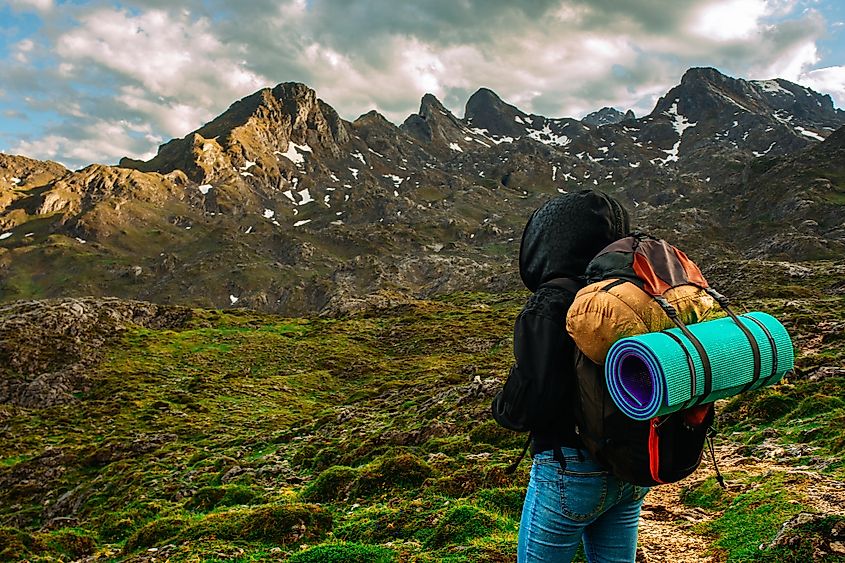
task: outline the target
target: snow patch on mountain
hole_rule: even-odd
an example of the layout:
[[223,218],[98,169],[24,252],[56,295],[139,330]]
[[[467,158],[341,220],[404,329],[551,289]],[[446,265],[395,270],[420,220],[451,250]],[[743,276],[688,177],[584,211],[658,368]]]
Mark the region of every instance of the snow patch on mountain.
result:
[[311,148],[307,145],[299,145],[290,141],[289,143],[287,151],[283,153],[275,150],[275,153],[286,158],[295,164],[300,165],[304,163],[304,157],[302,152],[313,152]]
[[545,123],[542,130],[532,129],[534,130],[526,130],[528,137],[548,145],[565,146],[569,144],[571,140],[567,135],[558,135],[553,132],[549,124]]
[[802,135],[816,140],[822,141],[826,140],[823,137],[812,131],[810,131],[797,125],[794,129]]

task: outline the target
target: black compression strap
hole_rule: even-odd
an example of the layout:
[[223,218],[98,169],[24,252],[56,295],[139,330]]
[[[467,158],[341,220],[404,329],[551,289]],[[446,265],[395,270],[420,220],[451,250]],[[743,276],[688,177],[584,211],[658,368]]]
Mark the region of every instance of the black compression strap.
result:
[[711,394],[712,390],[712,369],[710,361],[706,351],[700,341],[687,327],[678,317],[672,319],[685,336],[690,340],[698,353],[703,366],[704,384],[703,392],[692,405],[695,406],[701,404],[703,400]]
[[600,291],[607,292],[611,289],[617,286],[622,284],[627,283],[627,280],[621,279],[617,279],[612,282],[601,288],[600,287]]
[[691,386],[690,399],[695,399],[697,383],[696,372],[692,356],[691,356],[690,352],[681,339],[676,335],[663,329],[662,333],[665,334],[675,341],[681,348],[684,352],[687,360],[688,366],[691,376]]
[[[745,335],[750,345],[753,356],[753,362],[754,370],[752,380],[741,389],[740,393],[744,392],[750,389],[759,381],[761,374],[761,360],[759,346],[756,340],[751,332],[745,324],[741,322],[736,314],[730,308],[728,299],[713,289],[708,287],[705,290],[710,296],[714,298],[723,310],[733,319],[735,323]],[[769,334],[770,341],[772,344],[774,353],[774,343]]]
[[652,296],[655,300],[674,323],[694,346],[702,363],[704,379],[704,384],[703,393],[691,404],[694,406],[702,403],[705,398],[709,396],[712,391],[712,369],[710,361],[705,349],[698,338],[690,332],[687,327],[679,317],[675,308],[662,296]]
[[778,365],[777,360],[777,350],[775,341],[771,333],[765,325],[757,319],[749,316],[744,315],[741,317],[750,320],[762,329],[768,339],[772,352],[772,369],[770,375],[764,379],[764,383],[760,387],[770,384],[773,379],[777,376],[777,369]]

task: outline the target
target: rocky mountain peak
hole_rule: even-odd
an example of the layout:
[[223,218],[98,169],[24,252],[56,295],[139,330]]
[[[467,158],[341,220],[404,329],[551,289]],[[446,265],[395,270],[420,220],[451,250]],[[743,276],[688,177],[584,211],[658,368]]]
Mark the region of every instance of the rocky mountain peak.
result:
[[624,113],[612,107],[605,107],[597,111],[590,113],[581,120],[583,124],[590,126],[595,126],[600,127],[606,125],[618,123],[625,120],[635,119],[635,115],[633,111],[629,109]]
[[388,119],[376,110],[373,110],[361,115],[353,122],[353,126],[359,127],[362,126],[372,126],[395,127]]
[[491,135],[516,137],[525,133],[524,127],[521,123],[530,121],[527,115],[516,107],[503,101],[496,93],[487,88],[480,88],[468,100],[465,109],[465,119],[473,128],[486,129]]
[[[809,89],[782,79],[753,81],[728,77],[713,68],[691,68],[682,76],[681,83],[659,99],[652,113],[644,119],[651,129],[648,138],[665,152],[671,161],[702,151],[707,152],[715,139],[754,157],[782,155],[801,149],[822,140],[845,122],[845,112],[833,108],[832,103],[823,96]],[[716,164],[700,157],[694,159],[703,174]],[[661,162],[670,162],[661,156]]]
[[680,84],[659,100],[652,115],[670,111],[673,104],[677,103],[678,110],[688,109],[685,115],[698,111],[708,117],[710,113],[730,110],[732,115],[736,113],[752,113],[764,116],[772,116],[774,120],[788,125],[794,117],[805,123],[796,122],[792,124],[806,128],[808,124],[816,128],[836,129],[845,116],[845,112],[835,109],[829,95],[822,95],[810,89],[783,79],[759,80],[750,81],[727,76],[713,68],[691,68],[683,76]]
[[426,93],[422,98],[419,113],[410,115],[400,127],[404,132],[421,141],[428,143],[435,142],[448,145],[456,138],[461,138],[464,127],[463,123],[456,117],[432,94]]
[[427,118],[431,116],[436,112],[445,113],[451,113],[436,96],[430,93],[426,93],[421,100],[419,115]]
[[723,74],[713,67],[692,67],[685,72],[681,79],[681,85],[692,85],[704,83],[718,84],[726,82],[730,80],[736,80]]
[[231,171],[239,169],[249,163],[256,163],[275,174],[279,167],[277,155],[289,154],[292,146],[306,146],[311,150],[320,149],[334,156],[340,154],[340,146],[348,142],[349,136],[346,126],[333,108],[318,99],[314,90],[301,83],[289,82],[279,84],[271,89],[263,89],[232,104],[228,110],[210,122],[183,138],[173,140],[159,147],[158,153],[151,161],[143,162],[126,159],[121,160],[120,166],[164,173],[179,169],[184,170],[195,182],[206,182],[231,177]]

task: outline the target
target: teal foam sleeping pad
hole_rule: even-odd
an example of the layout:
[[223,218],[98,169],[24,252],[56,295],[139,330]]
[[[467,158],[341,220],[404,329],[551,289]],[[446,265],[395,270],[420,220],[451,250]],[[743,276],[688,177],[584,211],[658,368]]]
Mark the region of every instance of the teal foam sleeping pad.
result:
[[[711,363],[712,379],[712,391],[702,398],[705,386],[703,363],[693,343],[677,328],[620,339],[610,349],[605,364],[606,383],[616,405],[632,419],[646,420],[685,408],[693,397],[702,399],[698,403],[706,403],[738,394],[754,379],[754,355],[748,338],[730,316],[721,319],[688,325],[689,331],[701,342]],[[758,346],[760,355],[760,377],[749,389],[756,389],[777,382],[794,367],[793,343],[784,326],[772,316],[761,312],[752,312],[737,317],[751,333]],[[695,394],[693,390],[690,362],[695,372]]]

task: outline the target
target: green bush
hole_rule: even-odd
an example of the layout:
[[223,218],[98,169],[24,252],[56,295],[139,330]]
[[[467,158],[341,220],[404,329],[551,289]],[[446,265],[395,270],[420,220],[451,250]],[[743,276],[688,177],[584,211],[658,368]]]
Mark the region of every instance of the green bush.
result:
[[145,506],[133,506],[124,510],[110,513],[105,516],[100,523],[99,532],[99,539],[106,541],[119,541],[125,539],[147,521],[154,517],[157,511]]
[[470,431],[469,436],[471,442],[491,445],[501,448],[518,448],[522,447],[526,439],[526,435],[507,430],[494,421],[490,420],[482,423],[476,426]]
[[502,514],[520,520],[525,494],[525,487],[509,487],[503,488],[483,489],[476,492],[474,497],[481,506],[494,510]]
[[96,551],[96,544],[94,540],[87,532],[71,529],[64,529],[48,534],[45,539],[47,546],[53,551],[76,559],[91,555]]
[[26,559],[28,554],[44,552],[45,547],[38,538],[27,533],[13,528],[0,528],[0,561],[21,561]]
[[302,491],[302,499],[312,502],[330,502],[339,500],[343,500],[347,497],[352,486],[358,476],[358,470],[354,468],[345,466],[332,466],[324,471]]
[[263,493],[250,487],[239,485],[224,485],[222,486],[210,486],[199,489],[188,501],[185,505],[186,509],[206,512],[218,507],[226,507],[240,505],[263,504]]
[[124,552],[127,553],[143,548],[153,547],[177,535],[184,527],[186,523],[185,519],[181,517],[176,516],[160,518],[148,523],[135,531],[129,538],[124,547]]
[[729,399],[721,409],[719,415],[721,424],[729,426],[739,423],[767,423],[775,421],[793,410],[799,402],[793,396],[783,394],[774,388],[738,395]]
[[478,466],[471,466],[467,465],[453,471],[441,478],[437,479],[433,485],[435,489],[453,497],[463,497],[485,488],[490,489],[507,487],[527,480],[527,473],[530,469],[530,463],[525,463],[513,474],[506,473],[506,467],[501,465],[493,465],[483,469]]
[[356,543],[335,543],[333,544],[322,544],[297,553],[288,559],[292,563],[389,563],[396,560],[396,554],[391,550],[386,548]]
[[842,398],[821,394],[815,394],[802,400],[798,407],[790,413],[790,417],[795,418],[805,418],[827,413],[840,408],[845,407],[845,402]]
[[[709,477],[702,481],[683,486],[680,492],[680,499],[682,503],[688,506],[697,507],[713,510],[720,510],[726,502],[730,502],[729,496],[726,492],[718,483],[715,477]],[[728,479],[727,474],[724,478]]]
[[473,539],[489,535],[498,528],[496,520],[492,515],[485,511],[470,505],[457,505],[450,509],[437,524],[433,534],[428,543],[434,547],[443,547],[447,545],[456,545],[465,543]]
[[335,536],[341,539],[369,543],[383,543],[400,539],[419,539],[427,531],[431,510],[426,507],[416,507],[404,502],[398,507],[391,507],[380,505],[362,508],[353,512],[335,531]]
[[365,496],[387,491],[396,488],[401,488],[405,489],[420,486],[432,473],[432,469],[426,462],[411,453],[404,452],[396,455],[389,455],[362,468],[353,490],[353,494]]
[[214,538],[221,540],[230,540],[261,541],[278,544],[292,544],[304,540],[320,540],[332,527],[332,516],[318,505],[300,504],[272,504],[255,507],[231,510],[210,514],[186,528],[181,535],[187,539]]

